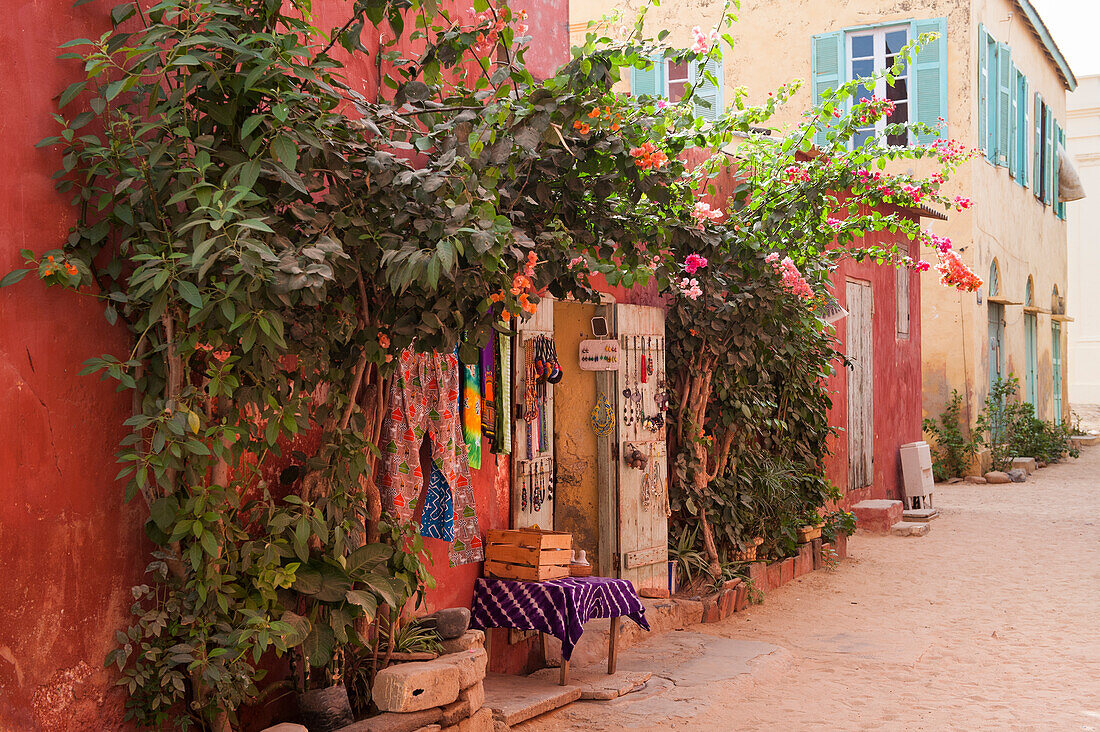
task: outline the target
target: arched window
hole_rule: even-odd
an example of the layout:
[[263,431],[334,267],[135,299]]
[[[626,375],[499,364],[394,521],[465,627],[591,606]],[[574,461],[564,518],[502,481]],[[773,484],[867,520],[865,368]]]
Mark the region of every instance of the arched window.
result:
[[1000,295],[999,282],[999,267],[995,258],[990,265],[990,271],[988,281],[988,297],[995,297]]

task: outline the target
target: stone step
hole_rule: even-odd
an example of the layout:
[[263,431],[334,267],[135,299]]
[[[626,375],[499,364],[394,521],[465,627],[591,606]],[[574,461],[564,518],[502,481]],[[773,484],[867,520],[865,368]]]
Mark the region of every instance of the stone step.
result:
[[903,504],[900,500],[880,499],[871,499],[858,502],[852,506],[852,512],[856,515],[858,529],[874,533],[889,533],[892,526],[902,519]]
[[899,536],[922,536],[927,534],[930,530],[930,524],[926,522],[916,522],[902,521],[894,524],[891,528],[891,534]]
[[[563,686],[540,677],[532,676],[521,676],[491,673],[487,675],[484,681],[485,695],[485,706],[492,710],[493,717],[511,727],[534,717],[559,708],[579,699],[583,689],[574,685]],[[555,678],[558,671],[554,671]]]
[[939,513],[938,509],[930,508],[925,509],[912,509],[904,510],[902,516],[903,520],[908,521],[927,522],[939,517]]

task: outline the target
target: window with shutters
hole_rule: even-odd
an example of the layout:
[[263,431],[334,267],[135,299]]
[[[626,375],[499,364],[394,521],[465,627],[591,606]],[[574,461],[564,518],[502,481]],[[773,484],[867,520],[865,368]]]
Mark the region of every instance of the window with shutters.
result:
[[688,92],[689,87],[693,89],[694,114],[707,120],[717,119],[724,111],[724,69],[722,60],[707,60],[705,64],[657,58],[649,69],[632,68],[631,73],[631,93],[636,96],[645,95],[662,98],[675,102],[682,100]]
[[1058,199],[1057,184],[1057,151],[1064,134],[1055,120],[1051,109],[1043,100],[1040,94],[1035,93],[1034,100],[1033,138],[1034,142],[1033,163],[1034,176],[1033,185],[1035,197],[1045,205],[1052,205],[1052,209],[1057,216],[1064,217],[1064,205]]
[[1016,124],[1015,147],[1015,178],[1020,185],[1026,187],[1028,183],[1028,145],[1029,131],[1028,116],[1029,102],[1028,83],[1026,77],[1017,70],[1015,82],[1016,86],[1015,105]]
[[896,330],[898,339],[908,339],[910,335],[910,284],[911,270],[907,267],[896,267]]
[[[889,119],[856,131],[854,145],[861,145],[872,139],[892,145],[905,145],[915,141],[924,144],[946,136],[947,92],[945,18],[933,18],[880,26],[865,26],[816,35],[811,39],[812,89],[815,104],[822,104],[827,94],[848,81],[867,78],[892,66],[900,50],[923,33],[938,33],[938,38],[927,43],[908,65],[902,65],[900,73],[892,87],[883,78],[857,88],[856,99],[866,99],[873,95],[893,101],[896,109]],[[906,132],[884,135],[887,124],[915,123],[927,125],[932,132]],[[826,144],[826,120],[820,126],[814,140],[819,145]]]

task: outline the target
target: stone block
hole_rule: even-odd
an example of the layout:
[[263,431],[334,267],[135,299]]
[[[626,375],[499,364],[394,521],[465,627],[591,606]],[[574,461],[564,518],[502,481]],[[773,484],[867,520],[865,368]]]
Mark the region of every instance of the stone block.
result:
[[848,536],[842,533],[839,533],[834,540],[834,546],[838,559],[845,559],[848,555]]
[[492,711],[487,708],[482,708],[453,728],[454,732],[494,732],[494,719]]
[[414,732],[433,725],[441,719],[442,713],[440,709],[434,707],[420,711],[407,713],[389,712],[365,719],[343,728],[339,732]]
[[734,588],[743,582],[740,578],[734,578],[723,582],[722,589],[725,590],[729,590]]
[[470,609],[463,607],[453,607],[439,610],[421,619],[421,623],[426,627],[434,628],[443,640],[450,640],[460,638],[468,629],[471,617]]
[[484,684],[480,682],[461,691],[458,700],[441,708],[442,714],[439,723],[445,727],[457,724],[462,720],[469,717],[483,706],[485,699]]
[[766,588],[768,591],[777,589],[782,586],[782,561],[776,561],[767,565],[767,579]]
[[1073,443],[1079,447],[1082,446],[1091,446],[1100,443],[1100,435],[1087,434],[1089,435],[1080,435],[1070,436]]
[[470,650],[476,648],[483,648],[485,639],[484,631],[475,629],[471,629],[466,631],[463,635],[455,639],[447,640],[442,641],[442,654],[450,654]]
[[443,728],[438,724],[434,724],[430,725],[427,725],[418,729],[414,732],[440,732]]
[[795,561],[794,557],[786,557],[781,564],[781,581],[783,585],[785,585],[793,581],[795,574]]
[[923,508],[921,509],[910,509],[903,511],[903,521],[918,521],[927,522],[939,517],[938,509],[930,508]]
[[433,663],[452,666],[459,671],[459,689],[464,689],[483,680],[486,674],[487,664],[487,654],[484,648],[477,647],[457,653],[449,654],[438,657]]
[[309,732],[305,726],[293,723],[280,723],[260,731],[262,732]]
[[670,593],[668,588],[645,587],[638,590],[639,597],[653,599],[666,599],[670,597]]
[[1037,462],[1035,458],[1031,457],[1016,457],[1012,459],[1011,464],[1012,468],[1018,468],[1023,470],[1029,475],[1037,469]]
[[888,533],[891,526],[901,520],[903,505],[900,500],[880,499],[871,499],[858,502],[852,506],[852,510],[856,517],[858,529],[874,533]]
[[1024,469],[1018,468],[1013,468],[1006,472],[1011,482],[1021,483],[1025,481],[1028,474]]
[[795,577],[800,577],[813,571],[814,567],[814,552],[812,543],[808,543],[799,546],[799,553],[795,558]]
[[767,568],[767,564],[763,562],[754,562],[749,565],[749,578],[756,590],[762,593],[768,591]]
[[[461,654],[451,654],[432,661],[400,664],[381,669],[376,676],[372,697],[380,711],[405,713],[419,711],[452,703],[456,700],[462,687],[459,681],[464,677],[459,665],[442,660]],[[481,673],[484,677],[484,659]],[[480,649],[483,657],[485,649]]]
[[911,522],[903,521],[895,524],[891,529],[891,534],[899,536],[922,536],[927,534],[931,528],[929,523],[925,522]]
[[718,600],[718,594],[705,596],[702,601],[703,603],[703,610],[702,623],[715,623],[722,619],[720,606]]
[[734,612],[739,612],[748,607],[749,601],[749,587],[745,584],[741,584],[736,589],[736,595],[735,599]]
[[510,726],[515,726],[522,722],[566,705],[580,698],[582,691],[578,686],[559,686],[556,682],[548,683],[536,673],[528,677],[497,674],[491,674],[485,681],[486,703],[485,707],[492,710],[494,717],[501,720]]
[[969,484],[985,484],[988,482],[985,477],[977,475],[970,475],[965,478],[965,482]]
[[1002,471],[990,471],[984,475],[986,482],[992,484],[1002,484],[1010,482],[1008,474]]
[[812,541],[811,545],[813,553],[813,569],[816,570],[820,569],[822,565],[822,551],[823,539],[819,538]]

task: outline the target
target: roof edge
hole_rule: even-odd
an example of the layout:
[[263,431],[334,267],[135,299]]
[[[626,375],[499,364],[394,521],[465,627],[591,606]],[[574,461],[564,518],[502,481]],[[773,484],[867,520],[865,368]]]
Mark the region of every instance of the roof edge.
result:
[[1029,0],[1013,0],[1023,13],[1032,30],[1041,42],[1048,55],[1054,63],[1068,90],[1073,92],[1077,86],[1077,80],[1064,56],[1058,47],[1041,17]]

